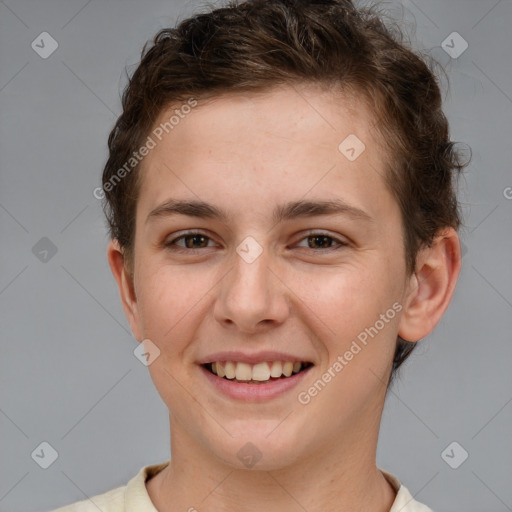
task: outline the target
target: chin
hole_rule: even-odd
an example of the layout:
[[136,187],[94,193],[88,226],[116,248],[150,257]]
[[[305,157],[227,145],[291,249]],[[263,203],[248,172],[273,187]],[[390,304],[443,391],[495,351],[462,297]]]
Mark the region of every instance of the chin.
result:
[[297,463],[300,456],[297,450],[299,444],[293,440],[293,436],[278,436],[271,430],[266,430],[250,435],[245,432],[225,439],[225,442],[210,447],[213,455],[234,469],[246,469],[252,471],[267,471],[278,470]]

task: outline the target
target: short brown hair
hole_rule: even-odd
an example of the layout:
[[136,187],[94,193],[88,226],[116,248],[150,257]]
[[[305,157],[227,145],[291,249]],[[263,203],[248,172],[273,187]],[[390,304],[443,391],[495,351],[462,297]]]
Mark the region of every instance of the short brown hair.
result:
[[[174,28],[164,28],[154,38],[151,47],[144,45],[141,62],[129,80],[122,97],[123,110],[108,138],[109,156],[103,172],[104,206],[111,238],[119,242],[128,263],[132,261],[135,232],[135,216],[140,178],[138,164],[112,187],[112,180],[145,140],[163,109],[191,97],[202,98],[238,91],[264,91],[280,84],[309,83],[333,87],[340,91],[353,91],[368,103],[375,115],[375,128],[390,151],[385,181],[400,206],[404,236],[404,252],[408,273],[414,272],[417,253],[422,246],[429,246],[440,229],[449,226],[458,229],[461,221],[453,177],[465,166],[450,140],[448,122],[442,110],[442,99],[437,79],[428,62],[405,45],[399,31],[388,29],[374,8],[357,9],[350,0],[232,0],[223,7],[185,19]],[[398,337],[390,381],[398,368],[408,357],[416,345]]]

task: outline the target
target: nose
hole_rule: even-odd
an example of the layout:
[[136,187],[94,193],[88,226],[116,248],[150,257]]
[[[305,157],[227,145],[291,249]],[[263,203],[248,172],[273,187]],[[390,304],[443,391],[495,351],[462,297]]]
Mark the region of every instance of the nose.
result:
[[279,277],[279,271],[275,260],[266,249],[253,261],[243,257],[236,253],[233,266],[222,279],[214,310],[215,319],[226,327],[230,326],[246,333],[255,333],[268,328],[282,324],[289,315],[289,289]]

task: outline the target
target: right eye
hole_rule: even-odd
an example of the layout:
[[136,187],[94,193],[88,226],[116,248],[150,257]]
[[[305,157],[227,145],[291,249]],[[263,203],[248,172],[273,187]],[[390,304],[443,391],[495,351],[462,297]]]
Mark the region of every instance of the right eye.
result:
[[[212,239],[201,232],[197,231],[189,231],[169,241],[164,243],[164,247],[171,250],[181,252],[188,252],[202,249],[208,247],[199,247],[197,246],[203,244],[207,241]],[[184,245],[178,245],[177,242],[183,240],[184,240]]]

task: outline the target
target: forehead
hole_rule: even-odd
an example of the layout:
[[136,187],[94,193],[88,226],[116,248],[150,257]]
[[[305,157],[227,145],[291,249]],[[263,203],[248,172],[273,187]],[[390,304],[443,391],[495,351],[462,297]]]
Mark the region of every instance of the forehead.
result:
[[[271,135],[278,138],[275,142],[285,146],[286,142],[297,143],[305,139],[315,145],[330,145],[345,132],[357,133],[370,143],[369,137],[378,138],[376,133],[372,133],[375,120],[362,94],[358,94],[348,90],[344,92],[337,91],[332,87],[309,84],[287,84],[260,91],[226,93],[196,100],[196,107],[188,108],[190,102],[185,100],[168,107],[161,112],[154,124],[153,133],[157,132],[158,142],[180,145],[182,150],[201,149],[206,145],[218,147],[228,145],[232,151],[238,143],[246,147],[250,142],[249,137],[255,137],[259,135]],[[267,147],[272,145],[273,139],[267,139]]]
[[163,111],[155,122],[151,135],[156,144],[142,164],[142,177],[139,198],[140,209],[147,212],[170,195],[188,197],[195,195],[211,202],[228,200],[235,208],[237,203],[234,192],[242,203],[252,198],[265,196],[277,204],[280,198],[297,199],[308,194],[325,196],[336,191],[351,203],[367,203],[368,208],[378,209],[379,204],[389,200],[383,178],[386,166],[386,154],[374,128],[375,121],[365,102],[353,95],[336,93],[327,89],[309,85],[305,86],[282,86],[263,92],[225,94],[201,101],[191,108],[176,104]]

